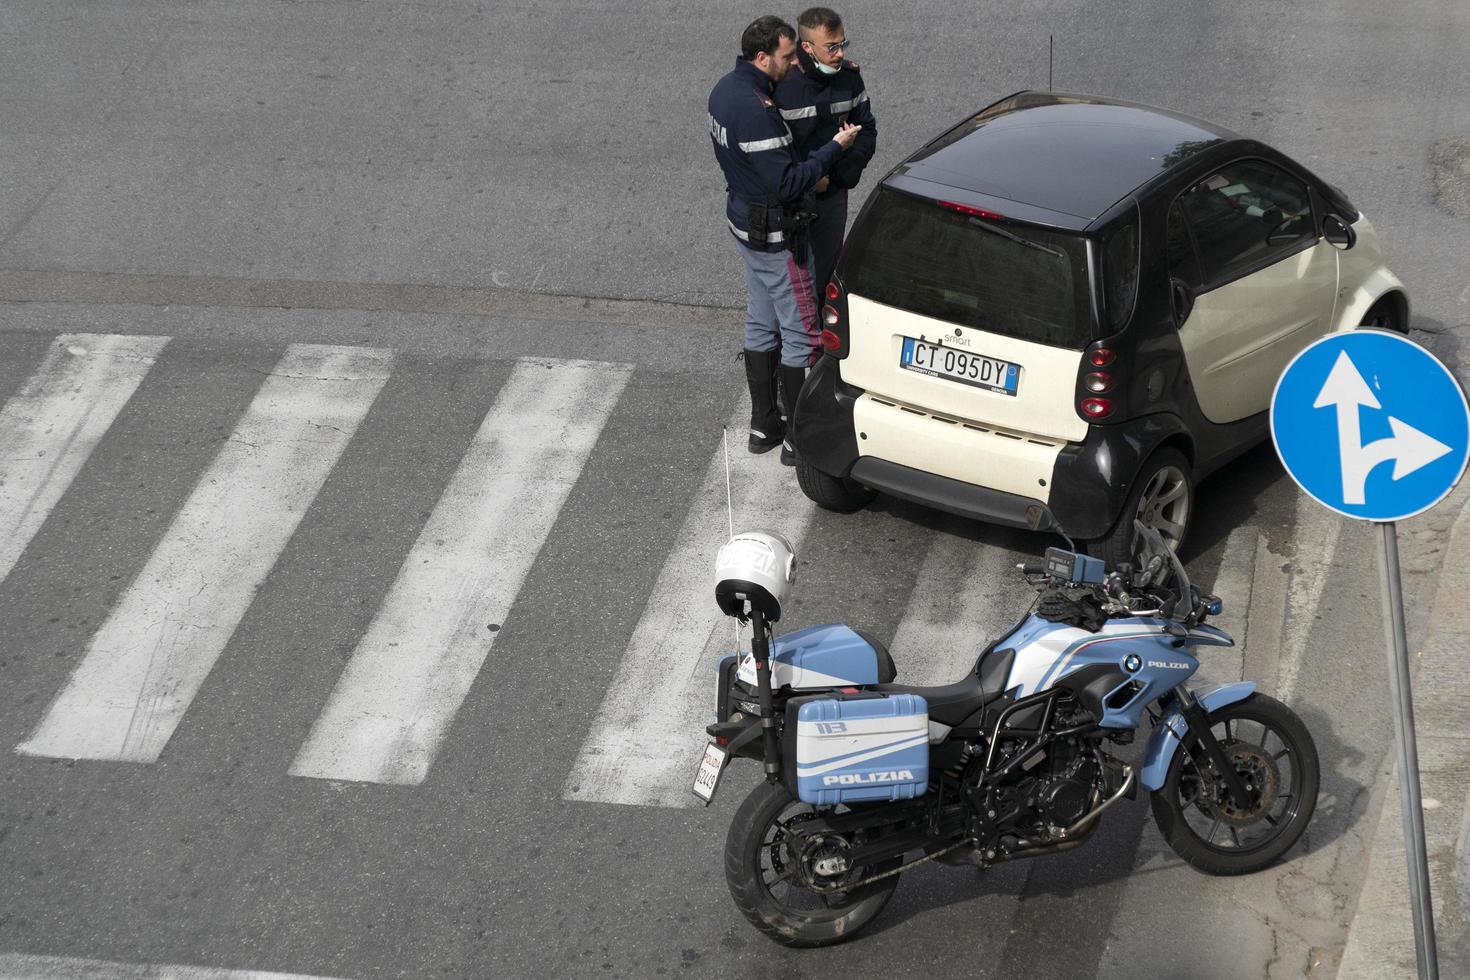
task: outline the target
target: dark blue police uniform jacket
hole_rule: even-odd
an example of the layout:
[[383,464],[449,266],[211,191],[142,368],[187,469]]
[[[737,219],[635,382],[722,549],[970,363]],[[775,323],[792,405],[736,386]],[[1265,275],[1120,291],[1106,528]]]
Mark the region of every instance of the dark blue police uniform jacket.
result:
[[858,65],[846,60],[836,74],[826,75],[818,70],[810,57],[803,50],[798,52],[801,70],[793,70],[775,89],[775,99],[794,138],[794,148],[798,159],[805,159],[814,149],[831,140],[841,125],[849,122],[863,127],[851,147],[844,152],[830,170],[827,194],[855,187],[876,148],[876,124]]
[[[708,105],[710,133],[715,155],[727,181],[727,221],[734,236],[756,251],[783,251],[786,237],[777,227],[782,204],[799,202],[828,171],[841,153],[841,147],[828,137],[828,146],[813,146],[799,157],[793,149],[793,137],[774,99],[771,78],[753,64],[742,59],[713,86]],[[749,205],[760,204],[770,209],[765,243],[752,241],[748,226]]]

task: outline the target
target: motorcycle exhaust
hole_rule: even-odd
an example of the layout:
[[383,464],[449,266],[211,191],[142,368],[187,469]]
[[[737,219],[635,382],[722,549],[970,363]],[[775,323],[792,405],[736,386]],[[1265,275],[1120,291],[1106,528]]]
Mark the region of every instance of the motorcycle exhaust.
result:
[[1132,791],[1137,778],[1137,773],[1134,767],[1124,765],[1125,778],[1121,787],[1105,800],[1100,803],[1075,823],[1063,830],[1059,836],[1064,839],[1074,836],[1089,825],[1093,820],[1123,797]]
[[968,857],[970,862],[982,870],[992,865],[1012,860],[1036,857],[1064,852],[1082,846],[1086,841],[1087,834],[1077,839],[1041,844],[1026,844],[1013,850],[1005,851],[976,851]]

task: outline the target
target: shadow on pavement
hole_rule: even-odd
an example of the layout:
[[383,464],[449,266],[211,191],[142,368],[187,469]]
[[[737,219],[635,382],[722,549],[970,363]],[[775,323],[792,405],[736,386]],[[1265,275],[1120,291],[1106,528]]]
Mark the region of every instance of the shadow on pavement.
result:
[[1333,845],[1342,836],[1353,829],[1366,814],[1370,788],[1345,773],[1359,770],[1364,759],[1364,754],[1337,736],[1332,718],[1311,705],[1298,703],[1292,706],[1311,734],[1317,749],[1321,774],[1317,809],[1302,841],[1287,854],[1286,861],[1303,852],[1312,853]]
[[1237,528],[1252,524],[1261,525],[1260,504],[1266,493],[1281,480],[1288,480],[1269,440],[1229,463],[1197,486],[1193,523],[1180,555],[1187,565],[1209,551]]

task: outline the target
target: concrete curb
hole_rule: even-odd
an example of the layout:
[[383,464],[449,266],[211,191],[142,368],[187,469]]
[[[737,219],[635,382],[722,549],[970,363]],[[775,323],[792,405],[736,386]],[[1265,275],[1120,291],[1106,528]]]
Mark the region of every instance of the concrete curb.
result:
[[418,283],[353,282],[52,271],[0,270],[0,301],[81,304],[138,304],[158,306],[218,306],[244,308],[378,311],[408,313],[433,313],[592,323],[601,325],[673,327],[703,326],[728,329],[743,323],[744,309],[663,302],[547,294],[509,288],[466,287]]
[[1460,836],[1456,846],[1459,864],[1458,879],[1457,883],[1462,910],[1470,914],[1470,852],[1467,852],[1467,839],[1470,839],[1470,794],[1468,794],[1464,805],[1464,815]]

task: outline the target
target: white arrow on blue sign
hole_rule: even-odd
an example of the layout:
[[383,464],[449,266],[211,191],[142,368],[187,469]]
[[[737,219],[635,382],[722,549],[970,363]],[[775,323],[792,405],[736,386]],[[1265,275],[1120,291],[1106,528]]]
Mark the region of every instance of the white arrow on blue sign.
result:
[[1470,449],[1470,410],[1460,385],[1443,364],[1422,347],[1397,334],[1367,330],[1325,336],[1299,353],[1281,374],[1271,402],[1270,427],[1276,449],[1289,475],[1306,493],[1325,506],[1346,516],[1378,522],[1398,521],[1428,509],[1448,494],[1464,473]]

